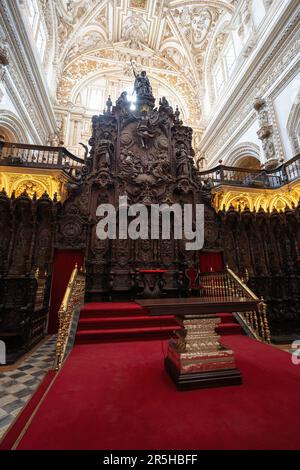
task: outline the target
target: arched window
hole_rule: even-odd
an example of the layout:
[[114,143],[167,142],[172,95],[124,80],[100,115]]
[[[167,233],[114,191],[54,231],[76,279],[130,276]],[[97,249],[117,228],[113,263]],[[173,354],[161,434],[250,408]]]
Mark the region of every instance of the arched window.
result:
[[215,90],[217,97],[224,85],[225,81],[224,71],[222,61],[220,61],[215,68],[215,74],[214,72],[215,82]]
[[289,116],[287,123],[287,129],[292,149],[293,153],[296,154],[300,152],[300,90],[297,95],[291,110]]
[[216,49],[214,53],[215,57],[212,72],[214,79],[214,86],[215,96],[218,97],[221,91],[224,86],[228,81],[231,75],[235,65],[236,61],[236,55],[234,45],[232,39],[229,34],[224,41],[224,35],[221,33],[216,39]]
[[226,71],[227,79],[229,78],[234,67],[236,60],[236,56],[234,46],[231,38],[229,38],[229,39],[224,52],[224,56],[226,67]]
[[32,37],[35,43],[42,62],[43,62],[45,54],[48,37],[48,34],[44,18],[40,11],[39,6],[37,0],[26,0],[26,11],[27,19],[29,23],[31,29]]
[[38,7],[36,1],[37,0],[27,0],[27,4],[28,18],[29,23],[33,31],[37,30],[36,29],[36,25],[38,21],[39,13]]

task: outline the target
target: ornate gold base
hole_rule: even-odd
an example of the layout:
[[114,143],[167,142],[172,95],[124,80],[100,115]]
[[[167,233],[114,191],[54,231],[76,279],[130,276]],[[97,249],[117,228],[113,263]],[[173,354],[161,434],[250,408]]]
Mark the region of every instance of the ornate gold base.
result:
[[204,316],[187,316],[176,319],[183,327],[169,343],[168,352],[165,364],[166,369],[176,384],[179,389],[201,388],[208,387],[228,385],[236,385],[241,384],[241,377],[240,373],[236,367],[233,351],[226,348],[219,343],[219,337],[214,329],[221,320],[213,315],[206,315]]

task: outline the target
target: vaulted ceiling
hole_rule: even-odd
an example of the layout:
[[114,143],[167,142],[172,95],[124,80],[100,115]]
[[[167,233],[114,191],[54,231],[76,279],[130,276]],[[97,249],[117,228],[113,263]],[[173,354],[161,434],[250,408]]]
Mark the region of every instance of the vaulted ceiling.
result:
[[58,104],[65,105],[71,101],[74,88],[82,81],[94,76],[111,73],[127,77],[132,76],[131,61],[139,68],[144,68],[151,79],[167,86],[184,102],[188,109],[188,122],[195,127],[201,126],[204,87],[204,69],[208,53],[216,36],[222,17],[233,14],[235,1],[219,0],[200,1],[158,0],[57,0],[53,3],[55,11],[57,36],[56,41],[56,61],[59,79],[57,93]]

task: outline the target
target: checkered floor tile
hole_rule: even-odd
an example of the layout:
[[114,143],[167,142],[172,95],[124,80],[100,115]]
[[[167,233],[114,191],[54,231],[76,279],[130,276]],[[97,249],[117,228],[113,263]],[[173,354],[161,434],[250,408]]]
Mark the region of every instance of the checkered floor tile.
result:
[[18,415],[42,380],[46,372],[53,367],[55,354],[55,347],[56,337],[54,334],[38,348],[18,366],[15,370],[3,372],[0,371],[0,438],[1,438],[17,415]]

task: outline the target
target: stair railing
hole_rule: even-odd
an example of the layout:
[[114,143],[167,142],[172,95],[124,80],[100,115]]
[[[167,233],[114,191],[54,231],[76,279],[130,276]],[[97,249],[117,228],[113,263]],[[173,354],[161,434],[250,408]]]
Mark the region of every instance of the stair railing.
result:
[[257,311],[252,311],[243,313],[238,311],[236,314],[241,320],[245,322],[248,327],[255,337],[257,336],[264,341],[270,343],[270,331],[267,314],[267,305],[263,298],[259,299],[255,294],[246,284],[243,279],[242,279],[237,275],[227,266],[226,269],[228,273],[245,292],[250,296],[257,302]]
[[85,289],[85,275],[82,269],[78,271],[78,266],[76,264],[71,274],[69,282],[67,287],[58,313],[59,319],[59,327],[56,345],[55,370],[59,370],[64,360],[72,325],[73,317],[76,310],[78,308],[83,304]]
[[260,300],[251,289],[246,284],[243,280],[227,266],[225,271],[219,272],[202,273],[199,277],[199,281],[201,286],[201,296],[209,302],[224,302],[242,306],[244,302],[244,307],[248,304],[253,306],[253,310],[249,311],[234,312],[235,317],[242,327],[248,334],[256,339],[270,343],[270,332],[267,315],[267,305],[262,297]]

